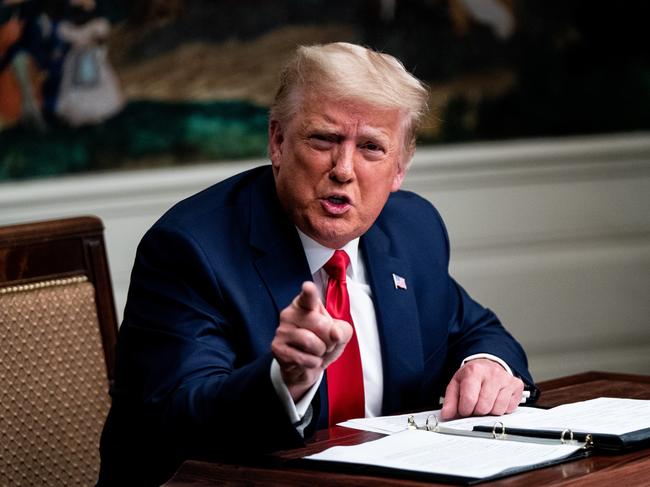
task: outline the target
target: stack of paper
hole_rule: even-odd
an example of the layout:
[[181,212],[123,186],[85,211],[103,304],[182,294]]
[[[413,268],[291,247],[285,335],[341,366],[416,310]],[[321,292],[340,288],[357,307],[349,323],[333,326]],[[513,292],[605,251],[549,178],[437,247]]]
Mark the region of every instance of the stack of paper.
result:
[[[450,421],[440,421],[440,410],[384,417],[355,419],[339,424],[348,427],[387,434],[384,438],[354,446],[334,447],[317,454],[306,457],[307,463],[357,469],[372,469],[391,475],[407,475],[448,482],[475,483],[586,456],[595,448],[620,450],[650,443],[650,401],[614,398],[599,398],[593,400],[564,405],[549,410],[521,407],[510,415],[474,417]],[[416,425],[424,427],[428,418],[431,431],[409,428],[409,416],[414,416]],[[570,431],[577,434],[575,441],[566,433]]]

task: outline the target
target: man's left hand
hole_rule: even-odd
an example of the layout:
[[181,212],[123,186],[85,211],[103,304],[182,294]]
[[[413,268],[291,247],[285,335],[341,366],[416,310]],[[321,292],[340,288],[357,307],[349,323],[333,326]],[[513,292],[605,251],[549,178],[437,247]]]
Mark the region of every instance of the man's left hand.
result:
[[451,419],[458,416],[502,415],[513,412],[520,402],[524,386],[522,380],[509,374],[503,367],[496,362],[483,358],[478,358],[465,363],[453,376],[446,390],[444,402],[441,413],[442,419]]

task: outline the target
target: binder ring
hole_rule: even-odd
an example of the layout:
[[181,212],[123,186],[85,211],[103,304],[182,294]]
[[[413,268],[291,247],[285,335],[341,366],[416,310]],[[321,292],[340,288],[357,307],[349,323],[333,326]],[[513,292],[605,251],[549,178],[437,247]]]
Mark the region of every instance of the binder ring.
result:
[[[432,432],[438,431],[439,423],[437,418],[434,414],[430,414],[427,418],[425,423],[427,431],[434,431]],[[435,422],[436,423],[432,426],[429,424],[432,417]]]
[[410,415],[407,419],[407,429],[413,430],[417,430],[418,428],[417,424],[413,415]]
[[568,441],[573,441],[574,439],[573,431],[570,429],[566,429],[562,431],[560,438],[561,443],[563,443],[563,444],[567,442],[566,438],[565,437],[566,434],[569,434],[569,439]]
[[[494,425],[492,431],[493,438],[496,439],[498,438],[501,439],[505,438],[506,434],[506,429],[504,423],[500,421],[496,421]],[[497,428],[499,428],[499,425],[501,429],[500,433],[497,433]]]

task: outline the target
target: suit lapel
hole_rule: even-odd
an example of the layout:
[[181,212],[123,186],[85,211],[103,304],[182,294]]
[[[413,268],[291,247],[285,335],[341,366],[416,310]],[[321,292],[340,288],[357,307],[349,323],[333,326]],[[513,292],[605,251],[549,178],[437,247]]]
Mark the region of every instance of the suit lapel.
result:
[[[360,239],[370,285],[372,289],[382,353],[384,390],[382,411],[386,413],[396,411],[400,406],[404,392],[418,386],[418,380],[421,376],[423,362],[419,322],[413,284],[412,274],[409,263],[402,258],[392,255],[390,241],[386,234],[376,224]],[[395,284],[393,274],[405,279],[407,289],[398,288]]]
[[309,268],[301,243],[295,228],[282,209],[276,194],[272,172],[269,165],[269,171],[262,176],[251,193],[250,238],[250,243],[256,250],[258,256],[255,260],[255,266],[274,302],[278,313],[290,303],[300,290],[302,282],[312,279]]

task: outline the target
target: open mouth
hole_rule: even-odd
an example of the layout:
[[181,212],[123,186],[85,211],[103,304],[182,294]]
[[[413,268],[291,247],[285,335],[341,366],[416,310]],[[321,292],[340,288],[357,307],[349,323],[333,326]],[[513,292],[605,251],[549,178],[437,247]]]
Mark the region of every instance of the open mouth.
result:
[[333,204],[340,205],[347,204],[349,203],[349,199],[347,197],[343,196],[330,196],[326,199]]
[[343,195],[331,195],[321,199],[321,203],[325,211],[330,214],[335,215],[340,215],[348,210],[351,206],[350,200],[347,196]]

